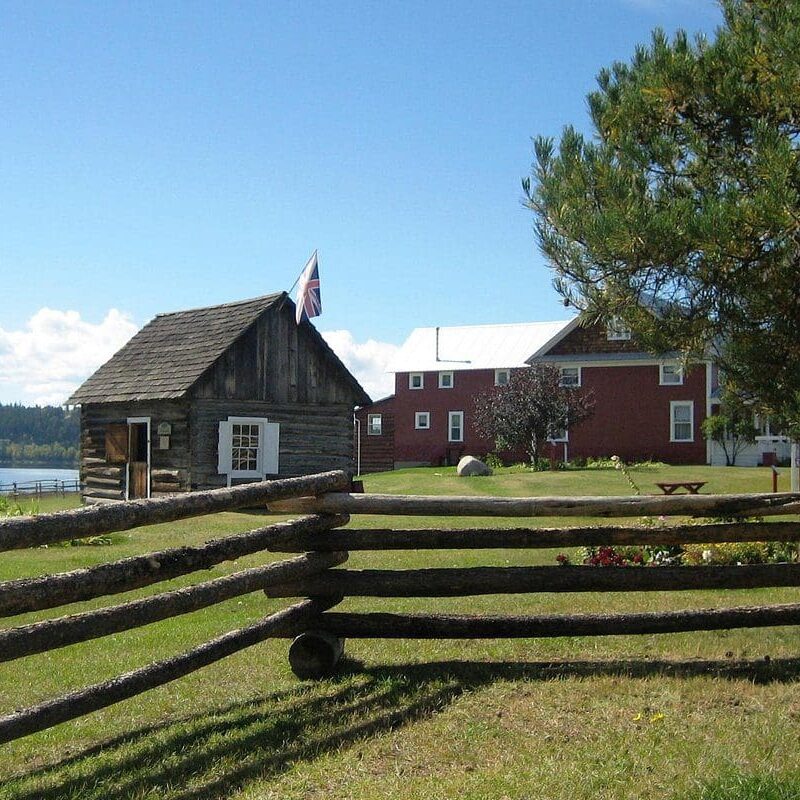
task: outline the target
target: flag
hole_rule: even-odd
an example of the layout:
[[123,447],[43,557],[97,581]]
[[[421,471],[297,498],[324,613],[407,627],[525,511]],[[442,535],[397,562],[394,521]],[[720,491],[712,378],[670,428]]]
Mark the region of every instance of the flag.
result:
[[298,325],[303,321],[321,315],[321,301],[320,284],[317,251],[315,251],[304,268],[300,276],[296,304],[296,320]]

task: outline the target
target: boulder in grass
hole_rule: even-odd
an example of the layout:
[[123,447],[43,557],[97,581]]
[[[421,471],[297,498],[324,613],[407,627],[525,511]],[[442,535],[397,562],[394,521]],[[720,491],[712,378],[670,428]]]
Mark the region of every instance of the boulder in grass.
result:
[[483,476],[488,476],[493,474],[492,469],[482,461],[473,456],[464,456],[459,461],[457,467],[457,473],[460,477]]

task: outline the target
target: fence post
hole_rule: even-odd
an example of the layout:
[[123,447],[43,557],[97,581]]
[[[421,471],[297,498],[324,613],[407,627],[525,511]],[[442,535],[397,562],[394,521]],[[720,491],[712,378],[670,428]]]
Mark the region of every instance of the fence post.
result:
[[292,671],[300,680],[316,680],[329,675],[333,672],[344,651],[344,639],[324,631],[309,630],[301,634],[294,639],[289,649],[289,660]]

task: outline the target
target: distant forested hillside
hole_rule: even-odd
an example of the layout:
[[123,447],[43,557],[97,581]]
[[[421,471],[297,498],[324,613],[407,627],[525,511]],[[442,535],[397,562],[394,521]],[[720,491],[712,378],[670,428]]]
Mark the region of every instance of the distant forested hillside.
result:
[[28,407],[17,404],[4,405],[0,402],[0,464],[50,464],[69,465],[76,464],[78,459],[79,427],[79,412],[74,409],[68,412],[61,408],[52,406],[38,407]]

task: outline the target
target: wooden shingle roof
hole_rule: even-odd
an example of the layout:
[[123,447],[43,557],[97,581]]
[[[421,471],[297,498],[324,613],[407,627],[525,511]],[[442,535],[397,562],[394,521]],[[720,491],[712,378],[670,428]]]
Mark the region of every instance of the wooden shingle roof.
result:
[[264,311],[280,301],[286,294],[281,292],[239,302],[158,315],[80,386],[66,402],[70,404],[181,398],[201,376]]

